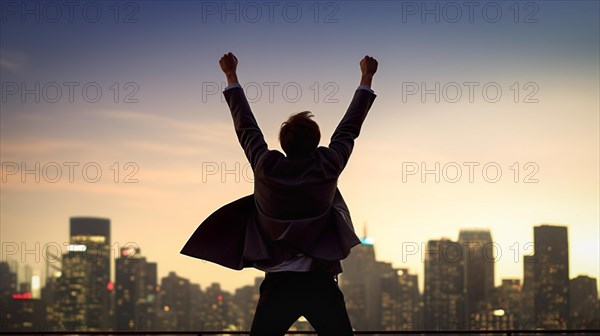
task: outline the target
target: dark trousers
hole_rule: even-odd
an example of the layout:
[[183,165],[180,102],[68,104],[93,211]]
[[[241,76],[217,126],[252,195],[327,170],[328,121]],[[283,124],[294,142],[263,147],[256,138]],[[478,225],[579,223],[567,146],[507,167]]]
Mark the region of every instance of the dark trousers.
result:
[[251,336],[283,336],[291,326],[300,316],[304,316],[320,336],[328,335],[337,336],[353,335],[351,324],[347,313],[343,295],[334,276],[330,273],[318,272],[275,272],[267,273],[260,287],[260,297],[256,309],[250,333]]

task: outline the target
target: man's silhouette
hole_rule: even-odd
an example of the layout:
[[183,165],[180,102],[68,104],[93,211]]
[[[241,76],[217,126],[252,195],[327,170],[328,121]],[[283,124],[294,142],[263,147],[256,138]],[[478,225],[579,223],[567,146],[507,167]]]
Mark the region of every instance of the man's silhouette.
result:
[[251,335],[283,335],[300,316],[304,316],[320,335],[352,335],[352,329],[345,306],[343,295],[338,286],[337,275],[342,272],[341,260],[347,257],[352,247],[361,242],[355,234],[348,209],[337,187],[337,180],[348,161],[364,120],[376,96],[370,88],[378,63],[374,58],[366,56],[360,61],[361,81],[343,118],[333,134],[328,147],[318,147],[321,131],[309,111],[293,114],[281,127],[279,137],[284,154],[276,150],[269,150],[237,78],[237,59],[231,52],[220,58],[220,66],[226,76],[228,85],[223,92],[231,112],[237,137],[254,172],[254,193],[222,207],[206,219],[188,240],[181,253],[220,264],[233,269],[252,267],[265,271],[265,278],[260,287],[260,295],[251,329]]

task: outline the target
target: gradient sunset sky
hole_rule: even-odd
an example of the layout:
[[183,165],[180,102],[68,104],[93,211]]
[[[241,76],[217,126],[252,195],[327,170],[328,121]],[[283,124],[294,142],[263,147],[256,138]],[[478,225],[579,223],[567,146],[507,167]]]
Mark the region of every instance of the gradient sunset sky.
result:
[[[599,5],[598,1],[476,2],[471,16],[463,1],[450,8],[443,2],[350,1],[346,2],[280,1],[270,3],[166,1],[80,3],[69,18],[69,9],[54,1],[55,7],[44,7],[44,2],[3,1],[0,49],[2,91],[0,147],[3,177],[0,194],[0,230],[4,259],[20,259],[22,254],[8,256],[5,249],[9,242],[27,247],[68,241],[69,218],[76,215],[110,218],[113,247],[135,242],[147,258],[158,263],[159,278],[172,271],[206,287],[216,281],[229,290],[252,282],[261,272],[249,269],[238,272],[178,254],[181,248],[198,224],[218,207],[253,192],[246,160],[234,134],[230,113],[218,88],[225,81],[217,60],[230,50],[239,58],[238,73],[270,148],[279,149],[276,132],[289,114],[310,109],[322,130],[321,145],[327,145],[359,82],[359,60],[368,54],[380,62],[372,87],[378,96],[367,118],[349,163],[338,184],[349,206],[356,230],[362,235],[365,224],[375,244],[378,259],[408,268],[423,280],[423,260],[420,254],[407,256],[402,247],[445,237],[456,240],[461,228],[489,228],[498,246],[496,282],[508,277],[522,278],[523,256],[532,252],[533,226],[544,224],[566,225],[569,229],[571,278],[581,274],[600,278],[599,79]],[[55,184],[33,175],[9,174],[13,166],[32,168],[48,166],[46,179],[56,177],[53,161],[62,167],[62,176]],[[437,184],[432,174],[403,176],[403,168],[420,166],[447,168]],[[100,167],[103,175],[96,184],[83,179],[81,169],[88,162]],[[429,90],[440,84],[439,103],[433,95],[407,94],[423,83]],[[40,103],[31,93],[21,98],[21,87],[33,88],[40,82]],[[498,182],[485,181],[481,168],[488,163],[488,179],[496,177],[494,166],[502,168]],[[239,174],[208,174],[208,168],[237,169]],[[26,262],[43,271],[43,261],[26,254]],[[39,19],[22,11],[37,6],[41,6]],[[94,103],[84,100],[95,97],[94,87],[100,87],[103,95]],[[73,183],[68,179],[68,162],[75,162]],[[466,162],[477,162],[471,183]],[[136,166],[135,183],[122,183]],[[62,97],[51,103],[56,94],[53,82],[62,88]],[[439,7],[440,18],[421,12]],[[455,164],[462,168],[462,175],[455,183]],[[221,12],[239,8],[239,18]],[[73,101],[69,101],[69,83],[73,81]],[[113,179],[118,161],[118,183]],[[515,183],[515,161],[520,175]],[[84,98],[82,86],[90,88]],[[472,103],[468,85],[473,85]],[[496,99],[497,86],[503,93]]]

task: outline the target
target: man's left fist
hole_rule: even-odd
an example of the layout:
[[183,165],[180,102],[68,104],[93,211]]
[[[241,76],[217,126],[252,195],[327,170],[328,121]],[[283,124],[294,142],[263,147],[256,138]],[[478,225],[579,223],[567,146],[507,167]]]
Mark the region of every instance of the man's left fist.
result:
[[236,72],[238,61],[234,54],[230,52],[228,53],[223,55],[220,60],[219,63],[222,70],[225,74],[231,74]]

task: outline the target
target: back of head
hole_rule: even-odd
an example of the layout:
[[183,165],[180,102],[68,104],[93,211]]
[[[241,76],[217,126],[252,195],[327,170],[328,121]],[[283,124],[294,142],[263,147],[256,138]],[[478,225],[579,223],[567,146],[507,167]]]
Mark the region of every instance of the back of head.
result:
[[310,111],[305,111],[291,115],[288,120],[282,123],[279,135],[279,140],[282,147],[288,157],[295,158],[300,158],[309,156],[318,146],[320,139],[320,130],[318,124],[310,118],[314,117]]

